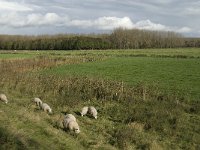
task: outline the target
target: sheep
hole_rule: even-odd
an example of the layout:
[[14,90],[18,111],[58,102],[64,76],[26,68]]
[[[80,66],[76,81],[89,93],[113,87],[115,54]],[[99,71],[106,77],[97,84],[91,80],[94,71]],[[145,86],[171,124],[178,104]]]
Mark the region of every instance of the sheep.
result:
[[82,108],[81,115],[82,116],[86,115],[88,111],[88,107],[86,106]]
[[63,125],[65,129],[69,129],[69,130],[73,131],[78,134],[80,131],[78,124],[76,121],[76,120],[75,116],[71,114],[67,114],[64,118],[63,123]]
[[47,113],[52,114],[52,110],[48,104],[44,103],[43,102],[40,106],[42,110],[43,109],[45,112],[49,112]]
[[33,101],[36,105],[40,107],[42,104],[42,102],[40,98],[34,98]]
[[70,129],[68,130],[73,131],[78,134],[80,131],[79,126],[77,122],[70,118],[64,118],[63,125],[65,130],[66,129]]
[[7,105],[8,101],[8,100],[5,94],[0,94],[0,101],[5,102]]
[[96,111],[95,107],[91,106],[88,108],[89,115],[90,113],[96,120],[97,118],[97,109]]

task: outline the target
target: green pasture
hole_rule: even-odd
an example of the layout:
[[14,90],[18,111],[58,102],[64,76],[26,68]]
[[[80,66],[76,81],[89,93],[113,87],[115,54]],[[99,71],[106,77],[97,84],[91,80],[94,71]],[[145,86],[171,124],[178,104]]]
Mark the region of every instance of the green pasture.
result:
[[46,70],[42,72],[50,74],[64,75],[79,76],[85,76],[99,78],[104,78],[112,80],[122,81],[132,86],[138,84],[139,82],[146,83],[150,85],[153,84],[157,84],[163,90],[174,92],[180,92],[184,94],[188,94],[196,98],[200,97],[200,67],[200,59],[194,58],[164,58],[142,57],[115,57],[104,60],[106,61],[101,61],[86,63],[70,65],[64,65],[51,69]]
[[33,51],[35,50],[29,51],[21,51],[19,50],[15,52],[16,51],[0,51],[0,57],[1,59],[6,58],[22,58],[26,57],[42,55],[61,56],[74,55],[101,56],[135,56],[140,57],[138,56],[161,57],[192,57],[199,58],[200,56],[200,49],[198,48],[178,48],[176,49],[140,49],[114,50],[69,50],[62,51],[52,50],[47,50]]
[[35,57],[39,54],[35,53],[28,52],[26,51],[27,52],[23,51],[18,52],[10,51],[6,52],[8,51],[3,51],[1,52],[0,50],[0,60],[3,59],[23,59],[28,58],[26,59]]
[[125,50],[97,50],[63,51],[0,51],[0,59],[14,59],[31,58],[39,56],[61,57],[74,56],[88,56],[96,58],[100,56],[103,57],[107,57],[106,60],[101,61],[69,65],[68,64],[53,68],[41,71],[44,73],[51,74],[63,75],[80,76],[85,76],[99,78],[103,78],[113,80],[122,81],[129,85],[133,86],[140,82],[147,84],[158,84],[161,89],[165,91],[169,91],[173,92],[177,91],[181,93],[187,94],[195,98],[200,98],[200,58],[200,49],[196,48],[184,48],[182,49],[147,49]]
[[71,55],[91,55],[116,56],[145,56],[162,57],[200,57],[200,49],[196,48],[184,48],[182,49],[141,49],[117,50],[91,50],[71,51],[64,51],[66,52],[60,51],[55,51],[54,54],[58,54],[62,55],[66,54]]

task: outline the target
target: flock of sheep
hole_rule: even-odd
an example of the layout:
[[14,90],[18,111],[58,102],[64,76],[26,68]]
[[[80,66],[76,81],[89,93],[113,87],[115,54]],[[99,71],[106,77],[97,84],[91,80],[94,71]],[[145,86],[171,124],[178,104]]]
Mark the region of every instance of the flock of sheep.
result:
[[[78,134],[79,133],[80,133],[79,125],[78,124],[74,115],[70,114],[66,114],[62,122],[63,124],[64,129],[69,129],[67,130],[73,131]],[[52,110],[50,106],[46,103],[43,103],[41,99],[39,98],[34,98],[33,101],[36,105],[37,106],[44,111],[50,114],[52,114]],[[83,107],[80,113],[81,113],[81,116],[83,116],[87,114],[89,114],[96,119],[97,119],[97,109],[96,111],[95,107],[91,106],[90,107],[86,106],[84,107]],[[0,94],[0,101],[1,101],[7,104],[8,102],[8,100],[5,94]]]

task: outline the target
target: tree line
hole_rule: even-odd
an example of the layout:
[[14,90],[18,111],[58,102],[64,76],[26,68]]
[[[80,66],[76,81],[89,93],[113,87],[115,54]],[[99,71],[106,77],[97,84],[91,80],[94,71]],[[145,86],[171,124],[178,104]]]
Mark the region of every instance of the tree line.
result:
[[132,49],[155,48],[166,48],[189,47],[200,47],[200,39],[196,38],[184,38],[181,34],[174,32],[157,31],[153,31],[133,29],[129,29],[117,28],[112,33],[108,34],[74,34],[52,35],[29,36],[15,35],[0,35],[0,49],[3,50],[78,50],[85,49],[83,50],[96,49]]

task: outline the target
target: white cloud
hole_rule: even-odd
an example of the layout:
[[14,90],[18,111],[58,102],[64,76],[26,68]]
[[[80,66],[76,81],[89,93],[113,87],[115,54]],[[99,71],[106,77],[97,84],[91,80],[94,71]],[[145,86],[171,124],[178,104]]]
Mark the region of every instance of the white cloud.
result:
[[0,14],[0,26],[4,26],[13,28],[32,27],[39,26],[37,27],[44,26],[57,26],[68,27],[87,28],[91,28],[101,30],[111,30],[116,28],[121,27],[129,29],[135,28],[136,29],[155,30],[164,31],[174,31],[182,33],[187,33],[192,31],[189,27],[180,27],[182,28],[175,27],[171,27],[167,26],[157,23],[155,23],[149,20],[142,20],[135,23],[133,23],[129,17],[121,17],[123,18],[115,17],[100,17],[96,19],[92,20],[81,20],[76,19],[74,20],[69,18],[67,15],[61,16],[55,13],[45,13],[47,14],[34,13],[22,16],[20,13],[9,13],[5,14]]
[[101,17],[99,18],[98,18],[94,20],[72,20],[69,25],[83,27],[81,28],[91,27],[96,28],[102,30],[111,30],[115,28],[120,27],[129,28],[129,29],[133,27],[133,24],[131,20],[129,19],[131,18],[125,17],[121,18],[113,17]]
[[94,20],[70,20],[72,21],[68,22],[68,26],[76,26],[82,28],[96,28],[100,30],[111,30],[116,28],[121,27],[129,29],[134,29],[132,28],[139,29],[151,30],[164,31],[173,31],[181,33],[188,33],[192,31],[192,29],[188,27],[173,27],[164,25],[157,23],[155,23],[147,19],[148,20],[142,20],[135,23],[133,23],[129,17],[117,18],[119,17],[101,17]]
[[25,22],[24,26],[36,26],[51,25],[60,25],[58,24],[62,23],[62,18],[56,14],[54,13],[48,13],[44,15],[38,14],[32,14],[28,15],[25,21],[23,22]]
[[[82,33],[89,32],[103,32],[100,30],[111,30],[118,27],[122,27],[130,29],[134,28],[151,30],[172,31],[183,33],[186,35],[194,35],[199,34],[200,27],[198,25],[200,21],[199,17],[200,13],[200,0],[156,0],[152,1],[146,0],[141,1],[139,0],[134,1],[132,0],[85,0],[83,4],[81,0],[66,1],[66,0],[20,0],[0,0],[0,33],[6,33],[5,29],[9,33],[13,32],[14,33],[24,34],[37,33],[51,33],[54,28],[58,32],[78,32]],[[130,18],[134,18],[136,20],[131,20]],[[61,28],[57,28],[58,25]]]
[[192,29],[188,27],[179,27],[181,28],[175,27],[167,26],[157,23],[159,24],[155,23],[154,23],[149,20],[141,20],[143,21],[139,21],[134,24],[134,27],[138,29],[152,30],[163,31],[172,31],[182,33],[188,33],[192,31]]
[[120,27],[129,28],[129,29],[133,27],[133,24],[130,18],[128,17],[119,18],[115,17],[102,17],[100,18],[99,18],[94,21],[94,25],[98,27],[99,29],[110,30],[114,28]]
[[165,26],[166,25],[158,24],[154,23],[149,20],[141,20],[143,21],[139,21],[134,24],[134,27],[138,29],[154,30],[160,30],[167,31],[172,30],[170,28]]
[[179,29],[178,28],[177,32],[184,33],[188,33],[192,31],[192,29],[188,27],[183,27]]
[[10,13],[8,14],[0,14],[0,25],[5,26],[7,26],[17,28],[27,27],[42,26],[47,26],[54,25],[56,26],[63,23],[63,21],[66,21],[66,18],[64,18],[65,20],[56,14],[54,13],[48,13],[44,15],[40,14],[29,14],[26,16],[22,16],[18,14],[14,13]]
[[1,10],[8,11],[17,11],[21,12],[26,11],[32,11],[33,9],[26,5],[22,3],[13,2],[2,0],[0,0],[0,10],[3,11]]
[[22,17],[21,17],[15,13],[10,13],[8,14],[0,14],[0,25],[5,26],[15,27],[19,27],[23,26],[24,23],[22,22],[24,22]]
[[9,13],[7,14],[0,14],[0,25],[8,26],[13,27],[17,27],[36,26],[48,26],[52,25],[59,26],[75,26],[81,28],[96,28],[102,30],[111,30],[118,27],[131,28],[133,28],[133,24],[130,18],[128,17],[124,17],[120,18],[116,17],[102,17],[92,20],[75,20],[71,19],[71,21],[67,15],[63,16],[59,16],[58,14],[54,13],[47,13],[43,15],[39,13],[35,13],[29,14],[26,16],[21,16],[20,14],[14,13]]

